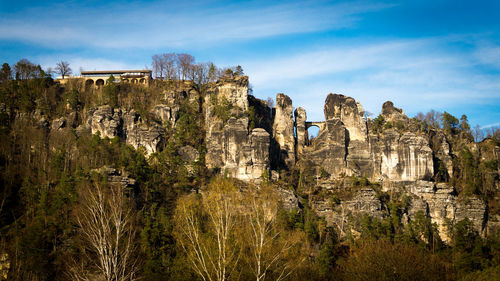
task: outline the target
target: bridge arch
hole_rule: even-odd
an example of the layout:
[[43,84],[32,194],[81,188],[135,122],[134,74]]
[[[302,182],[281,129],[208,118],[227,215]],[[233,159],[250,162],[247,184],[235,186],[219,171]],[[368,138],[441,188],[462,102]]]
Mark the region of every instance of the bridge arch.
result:
[[95,85],[98,86],[103,86],[105,82],[104,81],[103,79],[98,79],[97,81],[96,79]]
[[[311,121],[305,123],[305,128],[307,132],[308,136],[307,144],[309,145],[311,140],[315,137],[316,137],[324,130],[325,126],[325,122],[321,122]],[[313,127],[317,129],[311,129],[310,131],[310,128],[314,128]],[[315,136],[312,138],[310,137]]]

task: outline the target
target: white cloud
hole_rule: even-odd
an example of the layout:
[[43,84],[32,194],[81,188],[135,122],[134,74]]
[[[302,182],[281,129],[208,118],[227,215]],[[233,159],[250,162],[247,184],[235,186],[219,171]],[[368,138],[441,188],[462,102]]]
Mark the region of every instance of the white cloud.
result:
[[481,46],[476,50],[475,55],[480,63],[487,65],[490,65],[499,69],[500,69],[500,46],[498,46],[492,45],[487,43],[487,44]]
[[499,123],[495,123],[482,126],[479,128],[484,129],[498,127],[500,127],[500,121]]
[[439,38],[413,40],[391,40],[382,42],[362,43],[357,42],[345,45],[329,47],[302,53],[284,54],[277,58],[252,61],[243,64],[258,97],[261,91],[264,95],[274,95],[273,91],[282,91],[291,96],[295,106],[305,107],[311,120],[323,120],[323,104],[327,94],[331,92],[344,94],[353,97],[362,103],[366,110],[376,114],[380,112],[382,103],[388,100],[394,101],[396,106],[401,107],[411,116],[417,112],[432,109],[446,110],[455,107],[467,108],[500,101],[500,74],[486,74],[476,69],[477,63],[474,59],[474,50],[470,53],[455,53],[447,52],[446,42]]
[[270,2],[254,2],[217,6],[213,3],[195,3],[196,7],[177,5],[164,1],[150,3],[129,3],[124,5],[120,3],[98,7],[75,6],[59,5],[33,9],[10,15],[4,15],[0,20],[0,38],[33,42],[51,47],[58,45],[69,46],[89,46],[111,48],[124,48],[139,47],[143,48],[164,47],[179,47],[197,44],[211,44],[225,42],[231,40],[245,40],[280,35],[346,28],[356,23],[358,15],[391,7],[387,4],[369,4],[361,2],[327,5],[322,2],[288,2],[277,4],[269,4]]

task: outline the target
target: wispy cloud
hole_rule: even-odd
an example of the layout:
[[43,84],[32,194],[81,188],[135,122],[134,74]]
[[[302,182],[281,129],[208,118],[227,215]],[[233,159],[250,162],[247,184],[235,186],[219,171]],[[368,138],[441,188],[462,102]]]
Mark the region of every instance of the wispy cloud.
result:
[[365,2],[343,3],[325,6],[323,1],[317,2],[287,2],[263,6],[264,2],[245,2],[238,4],[215,5],[214,3],[195,2],[195,7],[186,5],[172,4],[169,0],[150,3],[130,3],[124,4],[120,2],[108,5],[87,7],[83,4],[74,6],[58,5],[22,11],[11,15],[4,14],[0,20],[0,39],[21,40],[49,46],[77,46],[81,45],[108,48],[129,48],[180,47],[195,44],[218,44],[232,40],[244,40],[274,36],[344,28],[354,25],[361,14],[391,7],[391,4],[376,4]]
[[421,39],[390,40],[381,42],[363,43],[354,42],[340,46],[331,46],[311,51],[292,54],[288,53],[276,58],[247,62],[244,66],[258,96],[260,91],[266,95],[275,95],[271,91],[281,89],[292,96],[295,106],[302,106],[308,109],[308,115],[313,119],[323,119],[323,100],[329,92],[341,93],[355,97],[369,112],[378,113],[384,101],[391,100],[411,114],[431,109],[445,109],[500,102],[500,74],[491,73],[487,75],[476,69],[477,65],[484,63],[475,59],[476,50],[457,53],[449,52],[446,40],[442,38]]

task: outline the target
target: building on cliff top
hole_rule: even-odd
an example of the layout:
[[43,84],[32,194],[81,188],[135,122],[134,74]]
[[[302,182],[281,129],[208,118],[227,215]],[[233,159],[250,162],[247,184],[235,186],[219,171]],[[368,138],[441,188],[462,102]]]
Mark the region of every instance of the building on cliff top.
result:
[[60,82],[61,84],[65,84],[69,79],[80,78],[85,80],[85,86],[88,87],[94,86],[97,87],[103,86],[107,81],[112,74],[115,78],[115,82],[119,82],[136,84],[148,86],[152,78],[152,70],[102,70],[100,71],[81,71],[81,76],[73,76],[62,79],[62,77],[56,77],[56,80]]

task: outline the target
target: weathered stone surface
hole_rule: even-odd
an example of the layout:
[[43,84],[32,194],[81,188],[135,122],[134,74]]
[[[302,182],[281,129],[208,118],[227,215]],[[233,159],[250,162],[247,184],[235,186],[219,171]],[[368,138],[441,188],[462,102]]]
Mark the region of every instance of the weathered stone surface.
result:
[[316,167],[324,169],[329,174],[335,177],[339,176],[345,172],[346,163],[345,160],[347,151],[346,148],[346,129],[343,123],[338,119],[334,118],[326,121],[324,130],[320,131],[319,135],[313,141],[312,145],[305,150],[302,161],[309,161]]
[[223,97],[231,104],[239,107],[244,111],[248,110],[248,76],[237,76],[233,78],[223,78],[217,82],[217,93],[219,97]]
[[446,242],[450,241],[450,237],[448,229],[449,223],[454,224],[466,218],[472,221],[476,229],[479,233],[483,233],[486,220],[486,204],[481,199],[475,198],[459,199],[454,193],[454,188],[446,183],[440,183],[436,184],[428,181],[416,181],[406,186],[406,190],[417,197],[412,199],[408,213],[410,219],[414,219],[415,214],[419,211],[430,218],[432,222],[437,224],[441,239]]
[[176,121],[177,121],[179,108],[177,107],[173,107],[173,108],[164,104],[158,104],[160,105],[156,105],[153,109],[152,112],[155,117],[160,120],[163,125],[167,125],[174,126]]
[[393,102],[389,101],[388,101],[383,104],[382,109],[382,115],[386,121],[390,122],[405,121],[408,119],[405,115],[402,109],[394,107],[394,106]]
[[380,167],[379,171],[374,171],[379,173],[380,177],[391,180],[404,180],[413,181],[423,179],[430,179],[433,175],[433,164],[432,151],[426,138],[418,135],[412,132],[407,132],[400,136],[398,132],[394,130],[386,130],[375,145],[374,149],[375,167]]
[[98,134],[103,138],[107,137],[109,138],[120,137],[124,139],[126,143],[131,145],[135,148],[143,147],[147,155],[149,155],[158,151],[160,142],[162,141],[162,129],[157,124],[148,125],[141,120],[134,110],[128,112],[124,112],[120,109],[114,109],[109,106],[103,106],[89,110],[87,124],[90,128],[92,134]]
[[162,129],[158,125],[154,124],[149,126],[143,122],[133,109],[123,115],[123,119],[124,135],[126,139],[126,143],[131,145],[135,148],[143,147],[145,149],[147,156],[158,151],[159,145],[162,140]]
[[228,123],[224,128],[224,150],[225,154],[223,159],[224,165],[222,168],[224,173],[232,177],[242,180],[250,181],[252,180],[259,181],[262,176],[269,171],[269,134],[263,129],[256,127],[249,136],[247,130],[248,118],[243,118],[239,119],[231,118]]
[[292,102],[290,98],[285,94],[279,93],[276,98],[276,109],[274,121],[273,126],[273,136],[279,146],[280,150],[280,159],[289,167],[295,164],[295,143],[294,130],[293,111]]
[[106,176],[109,184],[115,184],[119,185],[123,188],[129,188],[135,186],[136,180],[130,177],[129,176],[127,172],[110,167],[106,166],[100,167],[102,168],[92,170],[92,171],[103,175]]
[[252,162],[251,166],[247,168],[252,179],[256,179],[264,175],[268,175],[269,171],[269,158],[270,140],[270,136],[268,132],[261,128],[254,128],[249,138],[250,142],[251,152],[251,162]]
[[382,203],[373,189],[369,188],[363,188],[356,192],[356,194],[352,199],[335,203],[327,199],[315,199],[312,203],[312,207],[320,217],[324,217],[327,223],[327,226],[331,226],[336,227],[341,236],[345,235],[345,233],[354,229],[356,221],[366,214],[381,220],[384,216],[384,212]]
[[92,134],[99,134],[103,138],[113,138],[119,135],[121,129],[122,121],[120,117],[121,113],[121,110],[115,110],[111,107],[107,105],[93,109],[89,110],[88,115],[89,113],[88,125],[90,126]]
[[280,199],[280,204],[281,202],[283,208],[287,210],[292,210],[299,207],[299,203],[297,197],[292,190],[288,190],[283,188],[278,188],[278,192]]
[[296,138],[297,138],[296,145],[296,149],[297,157],[298,159],[303,152],[304,151],[304,147],[308,144],[309,139],[308,138],[308,133],[306,129],[306,123],[307,119],[306,110],[301,107],[299,107],[295,110],[294,114],[295,116]]
[[64,128],[66,125],[66,121],[64,117],[60,117],[62,118],[54,119],[52,122],[51,129],[54,130],[58,130]]
[[336,118],[343,122],[349,133],[349,140],[353,141],[356,140],[361,140],[366,141],[367,135],[367,130],[364,111],[361,104],[357,103],[353,98],[338,94],[329,94],[326,99],[324,108],[325,120],[329,120],[333,118]]
[[[212,169],[222,169],[221,172],[228,168],[234,174],[241,174],[234,171],[238,169],[237,164],[240,158],[239,153],[236,151],[242,148],[241,144],[247,141],[248,131],[248,119],[246,117],[239,121],[237,119],[244,116],[248,106],[248,77],[244,76],[238,76],[234,78],[227,77],[220,80],[210,88],[205,98],[204,104],[205,112],[205,129],[206,133],[205,137],[207,150],[205,160],[207,168]],[[227,113],[238,118],[232,118],[228,120],[223,120],[216,113],[215,108],[226,102],[228,103]]]
[[[205,158],[205,163],[209,169],[220,169],[221,173],[241,180],[250,181],[259,181],[262,176],[269,173],[269,161],[270,134],[262,128],[257,128],[249,132],[249,120],[244,110],[248,110],[248,81],[246,75],[232,79],[226,78],[218,82],[206,98],[205,103],[205,114],[206,142],[207,152]],[[216,114],[215,109],[219,101],[227,100],[229,113],[233,116],[226,121]],[[262,117],[269,119],[270,115]]]

